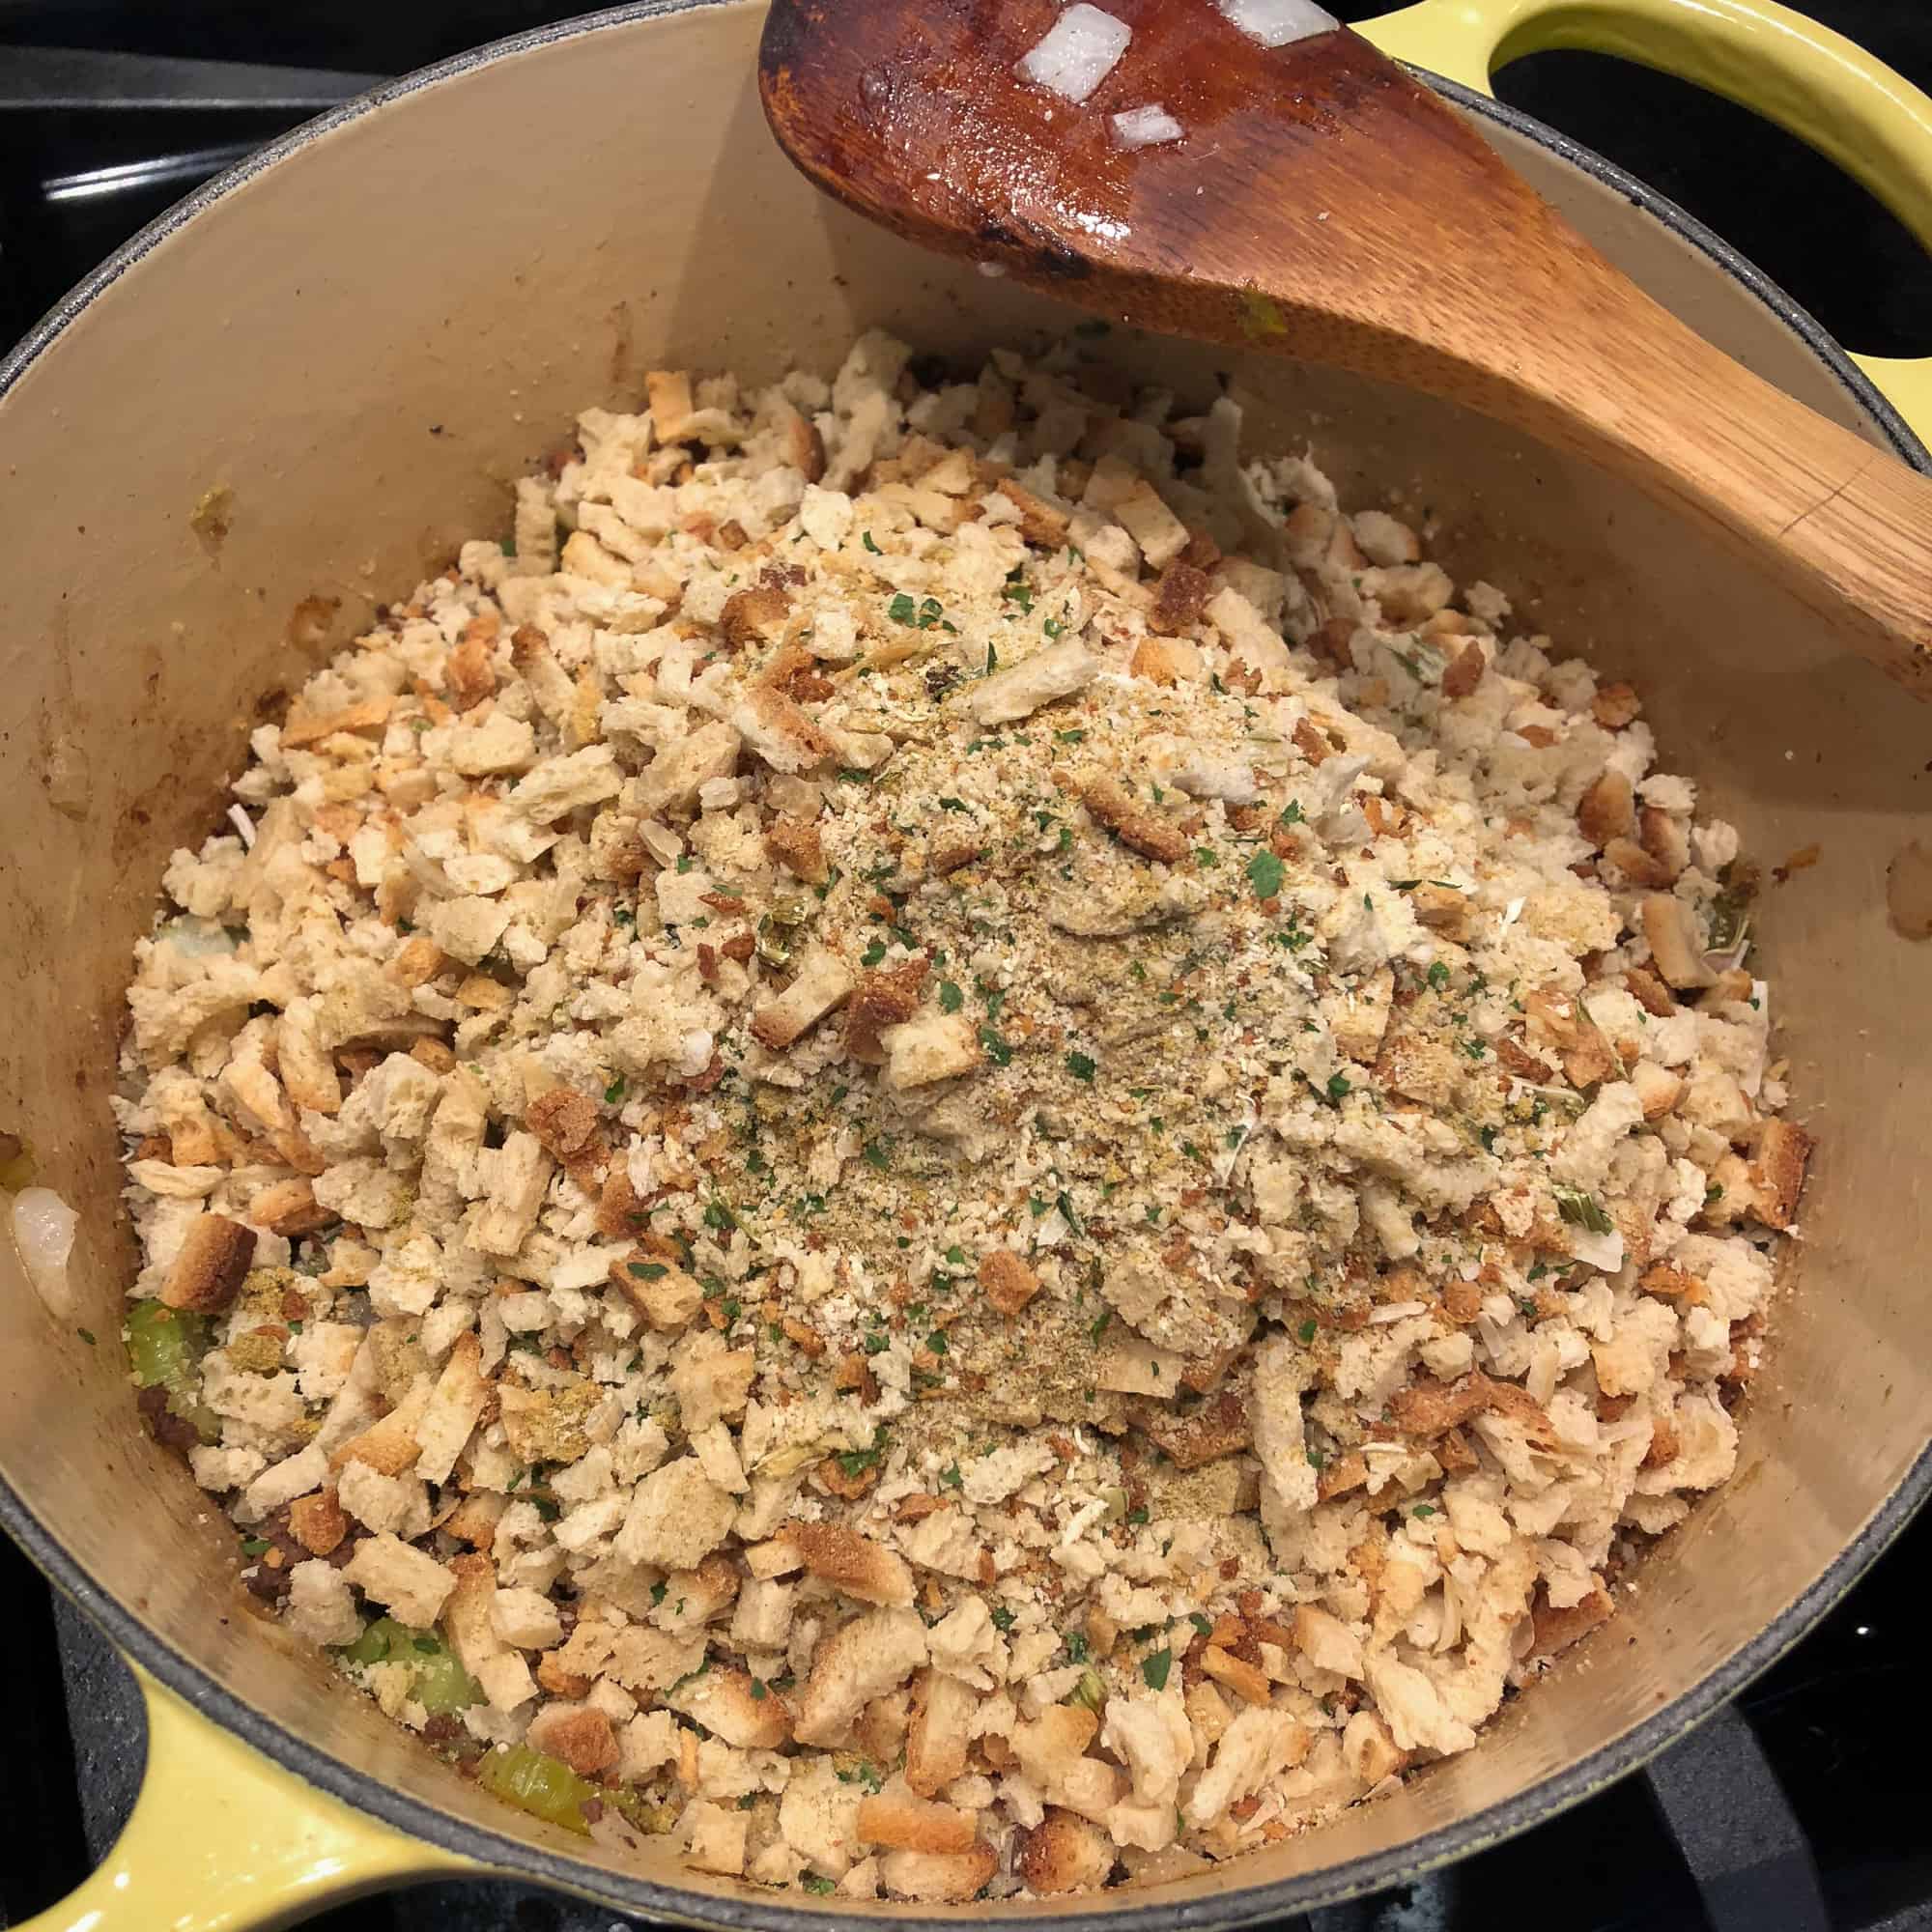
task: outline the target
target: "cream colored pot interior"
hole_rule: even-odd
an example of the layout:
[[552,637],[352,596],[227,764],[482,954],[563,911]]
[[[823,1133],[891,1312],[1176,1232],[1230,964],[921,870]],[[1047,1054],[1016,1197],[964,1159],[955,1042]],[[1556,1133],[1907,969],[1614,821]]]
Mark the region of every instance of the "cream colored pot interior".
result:
[[[0,1032],[0,1125],[29,1135],[45,1179],[84,1212],[69,1313],[51,1314],[0,1253],[0,1469],[54,1539],[161,1639],[288,1731],[438,1810],[576,1856],[599,1857],[475,1794],[247,1608],[221,1514],[137,1430],[117,1332],[128,1260],[108,1104],[124,980],[170,849],[211,830],[252,722],[318,660],[308,622],[324,598],[332,647],[470,532],[506,528],[509,481],[559,440],[582,406],[634,404],[646,365],[727,367],[765,381],[795,360],[830,370],[858,327],[881,322],[946,356],[1031,339],[1070,318],[1021,293],[920,256],[817,199],[771,146],[752,84],[759,8],[732,3],[604,26],[484,64],[347,121],[229,192],[126,270],[42,354],[0,406],[0,517],[11,554],[0,586],[0,739],[11,824],[0,913],[12,971]],[[1740,1476],[1658,1551],[1621,1613],[1508,1711],[1483,1747],[1336,1827],[1191,1887],[1225,1893],[1386,1850],[1531,1790],[1679,1699],[1810,1590],[1914,1466],[1931,1415],[1921,1278],[1932,1215],[1918,1174],[1932,1037],[1924,1005],[1932,955],[1888,928],[1884,871],[1932,798],[1932,720],[1747,569],[1622,489],[1444,407],[1321,372],[1116,332],[1113,354],[1194,395],[1227,368],[1249,398],[1255,448],[1310,442],[1355,500],[1430,506],[1451,569],[1502,583],[1557,639],[1639,682],[1670,769],[1693,773],[1768,866],[1815,844],[1819,862],[1771,892],[1760,922],[1800,1117],[1820,1136],[1797,1291],[1780,1304],[1773,1367],[1752,1397]],[[1861,417],[1827,367],[1741,285],[1619,195],[1517,135],[1495,133],[1507,156],[1662,298],[1744,359],[1842,421]],[[211,490],[225,491],[225,539],[195,514]]]

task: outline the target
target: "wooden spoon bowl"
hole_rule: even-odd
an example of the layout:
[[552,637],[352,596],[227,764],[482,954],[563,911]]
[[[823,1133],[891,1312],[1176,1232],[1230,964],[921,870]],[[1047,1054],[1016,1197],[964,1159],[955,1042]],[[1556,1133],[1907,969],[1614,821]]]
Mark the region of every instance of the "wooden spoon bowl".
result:
[[[913,241],[1050,291],[1073,304],[1153,330],[1276,350],[1443,396],[1603,464],[1749,549],[1867,656],[1922,697],[1932,694],[1932,482],[1776,390],[1703,341],[1612,268],[1430,90],[1346,27],[1264,48],[1207,0],[1106,0],[1105,11],[1129,31],[1127,47],[1083,101],[1023,77],[1019,68],[1065,12],[1056,0],[774,0],[761,47],[760,93],[777,138],[806,175],[845,204]],[[1177,140],[1128,147],[1112,117],[1157,102],[1181,128]]]

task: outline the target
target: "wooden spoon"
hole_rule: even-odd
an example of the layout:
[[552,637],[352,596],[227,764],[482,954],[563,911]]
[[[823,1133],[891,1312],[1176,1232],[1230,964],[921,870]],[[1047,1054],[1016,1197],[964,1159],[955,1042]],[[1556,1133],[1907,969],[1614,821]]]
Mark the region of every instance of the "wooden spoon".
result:
[[[1865,655],[1920,696],[1932,696],[1932,482],[1788,397],[1700,339],[1608,264],[1433,93],[1345,27],[1265,49],[1205,0],[1103,0],[1131,42],[1093,93],[1078,104],[1017,71],[1064,11],[1058,0],[774,0],[761,44],[760,90],[776,136],[805,174],[842,202],[913,241],[1003,270],[1076,304],[1154,330],[1257,347],[1381,378],[1478,410],[1623,474],[1752,551]],[[1160,103],[1183,130],[1170,143],[1128,149],[1110,124],[1115,113]]]

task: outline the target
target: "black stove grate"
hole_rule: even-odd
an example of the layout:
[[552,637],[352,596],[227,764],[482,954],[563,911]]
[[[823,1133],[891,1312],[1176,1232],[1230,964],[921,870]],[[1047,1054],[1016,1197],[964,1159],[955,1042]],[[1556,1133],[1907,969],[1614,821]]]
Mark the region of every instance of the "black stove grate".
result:
[[[1922,1616],[1932,1571],[1932,1522],[1920,1522],[1801,1647],[1647,1776],[1631,1777],[1533,1832],[1401,1889],[1316,1914],[1291,1932],[1484,1932],[1527,1921],[1560,1932],[1932,1932],[1932,1854],[1918,1714],[1927,1711]],[[389,74],[575,11],[516,0],[390,7],[341,0],[294,11],[193,0],[156,10],[123,0],[0,0],[0,343],[18,334],[106,253],[201,180],[310,115]],[[1681,83],[1585,54],[1545,54],[1507,69],[1498,92],[1657,185],[1739,246],[1843,341],[1868,354],[1932,354],[1932,261],[1877,204],[1795,142]],[[0,1927],[53,1902],[107,1849],[131,1806],[143,1757],[139,1697],[113,1649],[0,1539],[0,1628],[9,1633],[13,1693],[0,1776],[8,1857],[0,1861]],[[637,1921],[515,1884],[469,1882],[361,1900],[312,1920],[319,1932],[617,1932]],[[1932,11],[1923,0],[1810,0],[1810,11],[1932,87]],[[1336,10],[1352,20],[1388,11],[1398,0],[1362,0]]]

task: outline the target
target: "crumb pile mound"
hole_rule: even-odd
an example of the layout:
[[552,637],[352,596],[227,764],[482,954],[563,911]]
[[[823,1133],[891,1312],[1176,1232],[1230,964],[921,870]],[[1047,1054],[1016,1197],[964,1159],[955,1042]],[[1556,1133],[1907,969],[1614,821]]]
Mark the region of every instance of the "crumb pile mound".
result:
[[139,953],[119,1104],[143,1260],[127,1327],[144,1411],[239,1526],[250,1583],[405,1722],[516,1804],[600,1838],[668,1834],[699,1869],[855,1896],[951,1901],[1165,1879],[1303,1829],[1475,1738],[1507,1690],[1607,1615],[1631,1560],[1724,1478],[1809,1143],[1785,1120],[1733,829],[1698,818],[1692,782],[1658,772],[1636,695],[1517,630],[1494,588],[1456,585],[1394,515],[1345,511],[1307,459],[1242,460],[1234,401],[1190,416],[1069,347],[924,384],[899,343],[869,334],[832,382],[651,376],[646,412],[585,412],[574,446],[518,487],[513,541],[479,540],[307,682],[235,785],[231,827],[167,869],[168,909]]

